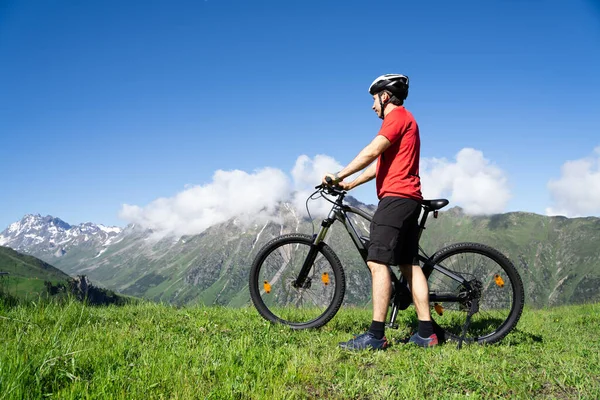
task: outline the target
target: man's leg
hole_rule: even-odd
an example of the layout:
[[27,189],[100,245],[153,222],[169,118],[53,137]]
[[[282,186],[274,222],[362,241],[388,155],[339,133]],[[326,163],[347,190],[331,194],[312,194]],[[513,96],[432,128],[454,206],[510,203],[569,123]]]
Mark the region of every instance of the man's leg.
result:
[[394,198],[384,198],[380,202],[371,222],[370,231],[370,243],[368,251],[367,263],[372,275],[372,288],[373,318],[369,330],[363,334],[359,335],[347,342],[340,343],[341,347],[355,350],[367,348],[378,349],[385,349],[388,345],[387,340],[384,335],[385,331],[385,322],[391,296],[391,279],[389,270],[386,262],[393,265],[395,244],[400,233],[399,227],[389,225],[386,221],[396,220],[394,210],[388,206],[394,202]]
[[391,295],[391,278],[390,278],[388,266],[374,261],[368,261],[368,265],[372,275],[372,291],[373,313],[373,321],[380,322],[385,322],[390,301]]
[[384,349],[388,347],[388,342],[384,335],[385,331],[385,322],[391,296],[391,279],[387,265],[372,261],[368,261],[368,265],[371,271],[372,277],[373,320],[369,329],[366,333],[357,336],[347,342],[339,343],[342,348],[353,350],[374,349]]
[[419,265],[410,265],[401,265],[400,268],[402,274],[406,279],[410,287],[418,318],[421,321],[431,321],[431,318],[429,304],[429,290],[427,281]]
[[412,336],[409,341],[423,347],[428,347],[438,345],[438,338],[434,333],[429,306],[429,290],[427,281],[419,265],[413,265],[407,264],[400,266],[400,270],[409,284],[416,310],[419,322],[418,333]]

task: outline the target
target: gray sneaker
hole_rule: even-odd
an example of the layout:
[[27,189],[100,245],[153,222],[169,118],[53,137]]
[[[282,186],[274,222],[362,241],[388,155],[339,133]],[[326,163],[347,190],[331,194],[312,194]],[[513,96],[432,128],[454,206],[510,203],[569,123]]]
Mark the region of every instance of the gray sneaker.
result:
[[373,350],[384,350],[390,345],[385,337],[381,339],[376,339],[371,332],[365,332],[365,333],[358,335],[346,342],[339,343],[339,346],[344,349],[357,351],[366,349]]
[[438,338],[436,334],[435,333],[430,336],[431,337],[425,338],[421,337],[418,333],[413,334],[408,341],[409,345],[411,343],[421,347],[433,347],[437,345],[438,345]]

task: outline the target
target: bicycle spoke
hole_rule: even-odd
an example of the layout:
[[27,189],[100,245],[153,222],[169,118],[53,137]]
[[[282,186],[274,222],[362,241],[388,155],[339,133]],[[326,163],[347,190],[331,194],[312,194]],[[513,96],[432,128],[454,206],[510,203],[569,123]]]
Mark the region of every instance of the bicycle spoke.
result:
[[[458,281],[447,276],[434,269],[429,278],[430,292],[454,296],[463,299],[457,302],[441,301],[434,308],[435,321],[452,337],[457,338],[462,335],[462,330],[465,325],[472,304],[476,303],[476,313],[472,315],[470,325],[466,339],[472,341],[487,340],[491,341],[498,340],[513,326],[504,327],[515,312],[514,294],[517,290],[513,281],[505,268],[510,268],[497,261],[497,257],[492,257],[487,253],[491,250],[478,250],[482,245],[473,244],[456,247],[456,251],[450,251],[440,257],[435,263],[462,277],[468,282],[464,285]],[[514,325],[520,314],[520,308],[516,319],[510,322]]]
[[304,243],[290,243],[276,247],[264,260],[257,280],[270,290],[268,291],[263,287],[259,292],[264,304],[277,316],[290,322],[297,323],[302,323],[318,317],[324,313],[332,302],[336,289],[335,273],[329,261],[321,252],[318,252],[305,280],[300,285],[297,281],[298,275],[312,246]]

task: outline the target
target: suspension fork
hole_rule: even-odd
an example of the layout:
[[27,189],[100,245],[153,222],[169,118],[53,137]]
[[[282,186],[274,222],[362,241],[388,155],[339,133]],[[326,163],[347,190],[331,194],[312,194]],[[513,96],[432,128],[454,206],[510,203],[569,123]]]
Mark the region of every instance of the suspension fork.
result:
[[295,288],[303,288],[310,283],[310,280],[307,281],[308,274],[315,261],[327,233],[332,224],[335,222],[335,207],[330,212],[327,218],[322,221],[320,230],[315,237],[301,269],[296,280],[292,285]]

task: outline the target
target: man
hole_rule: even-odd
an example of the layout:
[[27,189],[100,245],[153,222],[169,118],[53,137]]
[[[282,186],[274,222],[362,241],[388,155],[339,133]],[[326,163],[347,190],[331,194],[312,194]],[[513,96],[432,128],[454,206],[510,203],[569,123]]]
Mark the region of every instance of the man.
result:
[[[415,259],[418,251],[418,220],[422,198],[419,174],[420,141],[418,126],[412,114],[402,106],[408,94],[409,82],[407,75],[387,74],[379,77],[370,85],[369,92],[373,97],[373,109],[383,121],[379,132],[372,142],[363,149],[350,164],[337,173],[324,175],[323,184],[328,176],[345,190],[351,190],[357,186],[376,178],[377,195],[380,201],[371,224],[367,263],[372,275],[373,319],[369,331],[339,345],[352,350],[373,349],[385,349],[389,344],[384,335],[386,316],[391,296],[391,280],[388,267],[397,264],[410,286],[419,321],[418,331],[408,341],[423,347],[436,346],[439,338],[434,334],[430,315],[427,280]],[[344,182],[343,179],[365,168],[364,172],[351,182]]]

